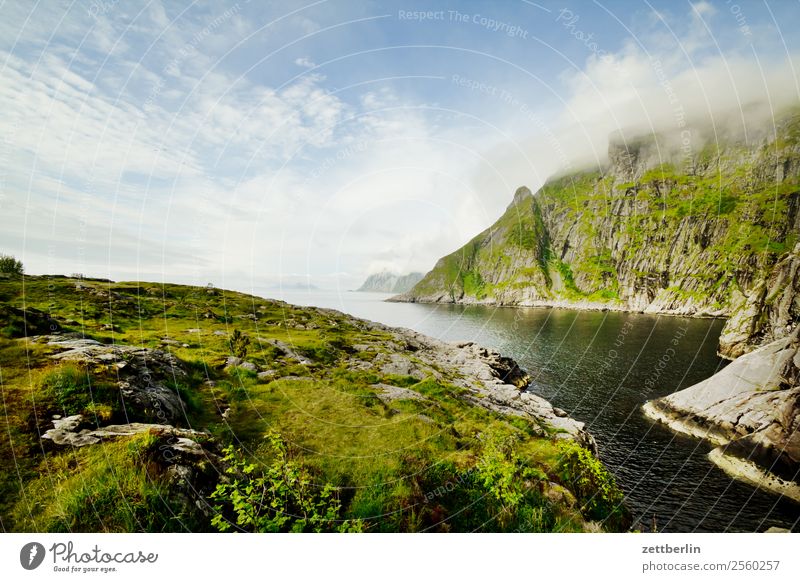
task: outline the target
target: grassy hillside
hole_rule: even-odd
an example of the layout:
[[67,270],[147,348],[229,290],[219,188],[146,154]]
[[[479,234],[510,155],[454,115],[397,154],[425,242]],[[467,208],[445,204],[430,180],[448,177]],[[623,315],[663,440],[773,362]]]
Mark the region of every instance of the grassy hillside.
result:
[[[591,453],[530,418],[504,416],[470,403],[444,370],[415,359],[413,348],[392,331],[328,310],[309,309],[229,291],[188,286],[46,277],[14,277],[0,280],[0,383],[3,411],[0,423],[0,521],[4,531],[192,531],[240,529],[248,531],[576,531],[626,528],[627,517],[612,478]],[[58,444],[53,424],[73,419],[80,424],[67,436],[100,441],[81,447]],[[410,375],[390,367],[398,360],[419,364]]]

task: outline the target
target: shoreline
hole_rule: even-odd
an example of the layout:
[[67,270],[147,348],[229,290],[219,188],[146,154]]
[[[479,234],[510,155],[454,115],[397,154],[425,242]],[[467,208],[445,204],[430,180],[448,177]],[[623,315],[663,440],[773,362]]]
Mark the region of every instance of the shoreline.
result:
[[785,480],[762,468],[752,461],[724,453],[723,447],[717,447],[708,453],[708,458],[719,468],[732,478],[749,484],[754,487],[792,500],[800,504],[800,486],[796,483]]
[[656,401],[647,401],[641,408],[644,415],[652,421],[663,426],[677,434],[700,440],[715,446],[706,456],[710,461],[734,480],[740,481],[758,489],[800,503],[800,484],[785,479],[752,461],[726,452],[728,445],[735,444],[736,438],[725,437],[715,426],[708,427],[683,417],[687,415],[661,405]]
[[692,313],[684,313],[675,311],[641,310],[624,306],[592,302],[544,301],[532,303],[505,303],[493,301],[443,301],[401,298],[399,294],[382,300],[387,303],[415,303],[429,305],[450,305],[473,306],[519,309],[557,309],[579,311],[592,311],[626,313],[638,315],[666,316],[693,319],[717,319],[726,320],[730,319],[730,314],[718,314],[698,312]]

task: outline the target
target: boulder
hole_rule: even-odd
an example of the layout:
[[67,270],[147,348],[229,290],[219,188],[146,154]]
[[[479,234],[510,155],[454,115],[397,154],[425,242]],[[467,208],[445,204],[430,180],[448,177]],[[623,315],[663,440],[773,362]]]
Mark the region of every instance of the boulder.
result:
[[226,361],[226,366],[231,367],[238,367],[246,370],[255,372],[259,369],[257,367],[253,362],[245,361],[238,357],[230,356]]
[[376,363],[380,365],[380,372],[385,375],[410,376],[420,380],[424,379],[425,375],[420,368],[416,365],[408,358],[400,354],[390,353],[392,354],[382,354],[376,359]]
[[427,400],[421,394],[413,390],[405,388],[380,383],[371,385],[372,388],[376,390],[376,395],[383,403],[388,404],[396,400]]
[[299,354],[288,344],[276,339],[266,339],[258,337],[259,342],[269,345],[275,348],[281,356],[294,360],[303,365],[312,365],[313,363],[307,358]]

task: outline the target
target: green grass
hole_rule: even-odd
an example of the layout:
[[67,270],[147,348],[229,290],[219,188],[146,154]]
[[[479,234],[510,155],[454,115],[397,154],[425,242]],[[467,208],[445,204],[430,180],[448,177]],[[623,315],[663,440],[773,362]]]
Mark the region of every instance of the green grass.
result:
[[[185,375],[160,379],[179,394],[186,406],[181,424],[209,432],[221,447],[234,443],[256,465],[269,463],[271,453],[264,437],[276,429],[315,478],[339,488],[344,518],[364,519],[368,531],[472,531],[510,531],[520,528],[581,530],[587,520],[577,508],[545,506],[541,492],[531,491],[516,518],[497,520],[498,505],[487,498],[486,484],[474,475],[488,432],[517,434],[518,461],[558,482],[557,444],[527,420],[502,417],[464,402],[463,391],[442,379],[389,375],[351,368],[349,360],[369,361],[386,348],[390,333],[364,328],[349,317],[222,290],[147,283],[114,283],[56,277],[28,277],[4,282],[0,294],[7,309],[0,313],[0,325],[12,325],[23,307],[45,313],[65,331],[104,341],[169,351],[181,360]],[[0,446],[0,515],[3,529],[15,531],[175,531],[209,529],[209,519],[185,504],[152,454],[153,438],[145,435],[72,450],[42,446],[37,435],[52,427],[51,415],[83,414],[98,426],[123,421],[113,367],[56,362],[49,357],[55,349],[45,344],[0,337],[0,384],[3,407]],[[236,329],[250,338],[246,359],[273,374],[267,379],[242,368],[224,366],[230,352],[228,337]],[[424,399],[381,402],[373,385],[382,383],[416,390]],[[311,362],[301,365],[267,342],[279,339]],[[442,479],[457,479],[461,485],[432,501],[425,494],[443,485]],[[479,279],[461,278],[474,293],[481,285]],[[356,351],[356,344],[374,345],[374,351]],[[162,344],[165,337],[178,343]]]
[[155,437],[145,434],[125,440],[47,455],[38,468],[40,476],[28,482],[12,511],[12,517],[15,529],[20,531],[75,532],[138,532],[186,531],[202,525],[173,495],[163,478],[148,473],[147,455],[157,444]]
[[120,410],[120,405],[117,388],[109,382],[102,380],[97,380],[90,370],[73,364],[63,364],[47,371],[41,379],[41,389],[43,396],[53,400],[53,404],[56,410],[64,416],[86,413],[90,410],[97,411],[103,407],[113,413]]

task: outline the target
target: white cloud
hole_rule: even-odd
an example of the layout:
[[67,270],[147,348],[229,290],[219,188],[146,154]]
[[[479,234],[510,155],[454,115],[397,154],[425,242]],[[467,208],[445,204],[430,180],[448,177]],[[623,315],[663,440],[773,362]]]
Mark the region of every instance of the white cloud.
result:
[[315,63],[309,58],[304,56],[298,58],[294,61],[297,66],[305,68],[312,68],[316,67],[316,63]]
[[717,10],[711,3],[705,0],[704,0],[690,4],[692,8],[696,14],[702,18],[707,18],[716,14]]
[[[20,253],[33,272],[82,270],[111,277],[161,278],[246,288],[298,277],[350,289],[371,271],[387,268],[397,271],[425,270],[493,222],[508,204],[515,188],[524,184],[534,188],[563,167],[604,161],[608,135],[619,129],[646,131],[675,127],[677,106],[687,117],[727,123],[751,103],[768,103],[776,108],[797,101],[796,60],[757,62],[750,53],[713,54],[714,40],[705,27],[714,7],[701,1],[691,7],[692,21],[680,28],[664,14],[655,15],[636,42],[565,72],[553,90],[561,105],[542,110],[536,93],[516,107],[496,100],[475,111],[454,109],[445,90],[431,104],[390,82],[374,82],[336,94],[323,75],[297,69],[317,66],[307,55],[286,62],[287,71],[276,71],[278,60],[242,75],[222,57],[257,26],[237,12],[226,15],[208,9],[196,18],[180,18],[170,5],[152,4],[142,13],[99,15],[89,36],[90,52],[71,50],[85,32],[71,17],[58,30],[67,40],[54,39],[43,53],[11,47],[8,39],[15,27],[1,21],[4,75],[0,88],[0,133],[4,135],[0,219],[2,251]],[[26,46],[43,45],[59,18],[42,14],[26,31]],[[302,33],[319,30],[321,26],[303,15],[286,19]],[[11,14],[19,25],[27,13],[17,4]]]
[[[701,15],[706,18],[714,14],[714,7],[702,2],[691,7],[696,20],[682,29],[672,28],[667,36],[653,32],[674,24],[661,15],[618,52],[589,57],[583,67],[566,70],[562,75],[564,86],[562,110],[557,114],[543,117],[543,127],[514,132],[515,139],[500,145],[490,157],[508,180],[538,187],[547,176],[569,167],[573,168],[606,163],[608,137],[621,130],[629,137],[649,133],[677,131],[684,125],[706,127],[704,138],[714,139],[714,132],[744,131],[746,126],[760,125],[769,128],[773,115],[800,101],[800,93],[796,71],[800,70],[800,54],[791,54],[781,58],[759,59],[752,49],[720,53],[715,39],[696,16]],[[515,109],[503,123],[510,128],[523,117]],[[475,180],[485,180],[485,172],[480,172]]]

